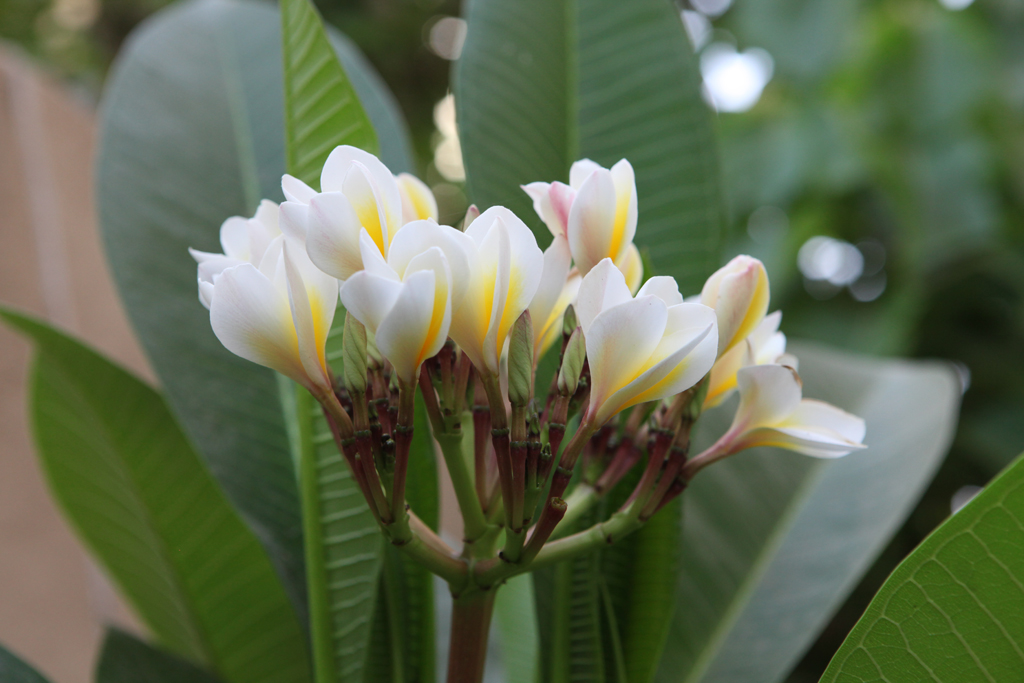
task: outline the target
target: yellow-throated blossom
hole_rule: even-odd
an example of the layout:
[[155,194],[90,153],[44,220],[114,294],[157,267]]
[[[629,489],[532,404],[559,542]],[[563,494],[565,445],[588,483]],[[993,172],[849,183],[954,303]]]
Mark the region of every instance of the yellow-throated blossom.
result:
[[522,187],[533,200],[534,208],[554,236],[566,236],[577,270],[584,276],[602,259],[610,258],[623,273],[631,291],[635,292],[642,282],[643,269],[639,252],[633,242],[637,224],[637,194],[633,167],[623,158],[608,170],[588,159],[582,159],[571,166],[569,186],[559,182],[534,182]]
[[396,177],[401,197],[402,207],[402,219],[403,225],[416,220],[430,220],[438,221],[439,215],[436,199],[428,186],[415,176],[407,173],[400,173]]
[[360,242],[360,232],[366,231],[381,258],[386,260],[390,244],[403,223],[403,202],[398,180],[376,156],[351,146],[339,146],[333,150],[326,161],[321,174],[321,193],[316,192],[296,178],[285,175],[282,185],[287,201],[281,205],[281,229],[305,242],[311,259],[323,271],[343,281],[364,267]]
[[706,281],[701,294],[701,303],[714,308],[718,319],[719,339],[719,356],[742,341],[757,327],[767,312],[770,297],[767,273],[762,263],[753,257],[742,255],[734,258]]
[[546,351],[561,336],[563,314],[569,305],[576,297],[582,279],[577,272],[570,275],[571,256],[566,239],[562,236],[556,236],[550,246],[544,253],[543,270],[537,291],[529,307],[532,323],[534,352],[533,356],[535,366]]
[[802,398],[802,385],[796,371],[789,367],[780,365],[760,365],[741,369],[737,374],[740,403],[730,430],[716,444],[726,454],[757,446],[774,446],[821,458],[839,457],[864,447],[865,421],[825,402]]
[[465,233],[471,240],[466,296],[453,312],[450,335],[480,371],[497,377],[500,369],[499,363],[511,327],[530,304],[538,288],[544,265],[544,256],[529,228],[509,210],[503,207],[493,207],[483,212],[470,224]]
[[736,386],[736,376],[739,369],[754,365],[776,364],[789,366],[797,370],[797,359],[786,351],[786,336],[778,329],[781,322],[782,314],[780,310],[766,316],[744,341],[734,346],[723,354],[716,362],[710,373],[708,390],[705,401],[705,407],[712,407],[719,404],[732,393]]
[[243,358],[278,371],[317,393],[332,390],[325,358],[326,339],[334,316],[338,294],[338,282],[313,266],[300,242],[277,232],[277,206],[265,200],[253,219],[230,218],[222,225],[221,238],[226,254],[218,255],[192,251],[198,262],[200,298],[210,310],[211,325],[216,336],[228,350]]
[[392,365],[399,378],[407,384],[414,384],[423,361],[437,354],[448,337],[453,308],[461,305],[469,279],[469,253],[473,247],[471,238],[459,231],[427,219],[406,224],[392,242],[387,262],[379,259],[372,241],[364,232],[362,240],[366,269],[351,276],[341,288],[341,300],[348,311],[374,334],[377,348]]
[[701,304],[684,302],[672,277],[652,277],[633,298],[622,274],[609,259],[604,259],[584,277],[578,293],[577,314],[584,334],[591,376],[590,404],[584,419],[593,426],[599,426],[620,411],[633,405],[674,395],[691,387],[710,370],[715,360],[718,340],[715,311]]

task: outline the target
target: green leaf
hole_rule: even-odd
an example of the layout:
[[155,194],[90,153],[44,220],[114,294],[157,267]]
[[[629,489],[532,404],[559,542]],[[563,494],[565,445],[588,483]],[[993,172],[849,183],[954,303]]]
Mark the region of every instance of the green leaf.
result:
[[[684,504],[681,583],[674,622],[656,680],[660,682],[701,681],[757,683],[782,680],[912,508],[946,452],[956,425],[961,386],[953,370],[944,363],[873,359],[795,343],[790,348],[799,358],[805,396],[828,401],[866,419],[868,449],[837,460],[821,460],[771,448],[742,453],[701,472],[683,495]],[[702,448],[728,425],[735,405],[733,401],[705,415],[698,425],[695,448]]]
[[469,26],[465,45],[454,74],[459,127],[470,199],[482,207],[503,204],[527,221],[545,241],[548,236],[519,185],[533,181],[568,181],[569,166],[583,156],[608,166],[625,157],[634,165],[639,196],[638,246],[650,246],[654,264],[660,273],[677,277],[683,291],[697,291],[720,260],[722,215],[715,141],[710,113],[700,94],[701,82],[694,55],[675,4],[667,0],[518,0],[472,0],[465,11]]
[[[218,227],[231,215],[252,215],[261,196],[281,200],[280,179],[285,170],[282,62],[279,14],[271,5],[231,0],[192,0],[157,13],[132,34],[113,69],[103,101],[97,174],[99,210],[108,257],[129,316],[167,395],[172,410],[233,503],[267,549],[298,611],[305,613],[305,578],[299,496],[274,373],[229,354],[211,333],[208,314],[197,301],[195,266],[186,248],[218,251]],[[361,55],[340,35],[331,31],[332,41],[382,141],[382,157],[395,171],[410,167],[407,136],[393,100]]]
[[96,683],[217,683],[218,679],[211,674],[176,656],[153,647],[131,635],[117,629],[109,629],[103,644],[95,677]]
[[0,683],[49,683],[47,679],[40,674],[27,664],[0,645]]
[[330,152],[338,145],[349,144],[375,154],[379,152],[376,133],[330,42],[318,11],[309,0],[280,0],[283,47],[284,95],[286,150],[286,165],[288,172],[315,188],[319,187],[320,172]]
[[1018,681],[1024,669],[1024,456],[1020,457],[968,504],[938,528],[893,571],[837,653],[820,681],[824,682],[901,681],[926,680],[938,683],[966,681]]
[[36,444],[52,492],[81,536],[131,602],[142,619],[169,650],[217,671],[230,683],[307,680],[309,676],[306,641],[275,572],[258,542],[237,516],[175,422],[162,397],[144,383],[77,342],[32,319],[9,312],[0,312],[8,323],[34,340],[38,353],[32,377],[31,413]]
[[499,589],[495,599],[494,614],[494,624],[499,635],[501,658],[505,673],[505,680],[509,683],[531,683],[536,680],[539,652],[537,613],[534,598],[533,573],[528,573],[515,576]]

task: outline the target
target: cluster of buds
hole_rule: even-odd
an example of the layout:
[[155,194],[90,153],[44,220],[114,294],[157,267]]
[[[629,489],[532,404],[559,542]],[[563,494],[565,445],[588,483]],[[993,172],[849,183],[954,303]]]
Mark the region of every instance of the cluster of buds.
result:
[[[632,166],[624,159],[608,170],[586,159],[573,165],[569,183],[533,183],[524,187],[553,236],[552,244],[543,252],[529,228],[507,208],[470,209],[461,229],[440,225],[431,190],[410,175],[394,176],[376,157],[354,148],[338,147],[324,165],[319,193],[291,176],[283,177],[284,204],[263,201],[253,219],[231,218],[221,228],[222,255],[192,251],[199,264],[200,301],[209,308],[213,332],[233,353],[282,373],[307,388],[320,403],[368,504],[387,535],[454,586],[491,587],[511,576],[631,532],[679,494],[700,469],[738,451],[760,445],[780,446],[818,457],[836,457],[863,447],[864,421],[827,404],[802,398],[795,357],[786,354],[779,313],[768,315],[769,285],[762,263],[740,255],[709,278],[700,296],[685,301],[673,277],[643,278],[643,265],[633,240],[637,226],[637,195]],[[410,453],[416,391],[421,393],[433,433],[452,479],[464,523],[464,549],[458,554],[416,518],[404,500],[409,457],[433,457],[433,453]],[[703,410],[718,405],[735,390],[741,395],[732,427],[706,452],[690,456],[690,432]],[[610,518],[579,532],[580,516],[623,481],[635,466],[643,470],[628,500]],[[324,351],[339,296],[345,309],[342,374],[335,378]],[[558,369],[544,394],[536,386],[537,363],[560,342]],[[470,424],[473,461],[463,455]],[[567,493],[578,469],[578,484]]]

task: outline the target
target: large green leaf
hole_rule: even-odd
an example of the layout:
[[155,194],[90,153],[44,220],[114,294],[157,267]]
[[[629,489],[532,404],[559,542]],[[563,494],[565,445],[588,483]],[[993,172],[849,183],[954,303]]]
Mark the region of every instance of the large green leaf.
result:
[[527,573],[512,578],[500,588],[495,600],[493,629],[495,628],[499,637],[501,657],[507,683],[532,683],[536,679],[539,651],[537,614],[534,598],[533,573]]
[[0,683],[49,683],[47,679],[40,674],[27,664],[0,645]]
[[278,579],[260,544],[237,516],[175,422],[162,397],[143,382],[73,340],[36,321],[8,312],[0,312],[6,321],[33,339],[38,351],[32,378],[31,412],[36,445],[51,489],[72,523],[156,636],[172,651],[217,671],[229,682],[301,681],[309,678],[306,639]]
[[466,14],[470,29],[454,77],[459,126],[469,197],[483,208],[495,204],[508,206],[548,239],[520,185],[533,181],[567,180],[571,162],[585,156],[607,166],[625,156],[635,167],[639,198],[638,245],[650,247],[650,256],[659,272],[677,277],[684,291],[697,291],[720,258],[722,218],[716,150],[710,113],[701,96],[699,72],[676,5],[669,0],[469,0]]
[[[296,481],[273,373],[227,353],[212,334],[207,313],[196,300],[195,267],[185,250],[190,246],[218,252],[218,226],[230,215],[251,215],[261,197],[280,199],[279,179],[285,170],[279,13],[269,5],[228,0],[192,0],[158,13],[133,33],[115,65],[104,97],[97,176],[99,209],[108,256],[132,322],[163,385],[172,409],[231,500],[268,550],[297,608],[305,610],[302,534]],[[380,133],[383,159],[396,171],[410,167],[407,137],[393,101],[362,57],[337,33],[331,39],[369,116]]]
[[125,632],[115,629],[109,629],[105,638],[96,671],[95,683],[217,683],[218,679],[211,674],[176,656],[158,649]]
[[[782,679],[907,515],[943,457],[956,426],[960,387],[954,371],[942,363],[871,359],[794,343],[791,350],[799,356],[805,396],[826,400],[866,418],[868,449],[837,460],[820,460],[770,448],[743,453],[702,471],[685,493],[681,583],[673,627],[656,681],[768,683]],[[699,424],[696,446],[704,446],[729,423],[734,402],[706,414]]]
[[1020,681],[1024,675],[1024,459],[1022,455],[973,500],[929,536],[889,577],[843,644],[821,679],[823,683],[898,682],[923,680],[945,683],[968,681]]

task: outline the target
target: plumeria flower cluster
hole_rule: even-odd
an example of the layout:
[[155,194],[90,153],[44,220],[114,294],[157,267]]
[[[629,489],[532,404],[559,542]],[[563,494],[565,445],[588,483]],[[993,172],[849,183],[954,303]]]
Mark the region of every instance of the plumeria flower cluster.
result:
[[[633,530],[680,493],[701,468],[744,449],[768,444],[817,457],[836,457],[863,447],[864,421],[827,404],[803,398],[795,358],[788,354],[778,312],[768,315],[769,283],[762,263],[740,255],[709,278],[700,295],[686,300],[672,277],[645,277],[637,246],[638,201],[633,169],[625,159],[608,169],[586,159],[572,165],[568,184],[537,182],[523,186],[553,238],[544,252],[526,224],[507,208],[470,209],[461,229],[439,224],[436,202],[428,187],[411,175],[394,175],[372,154],[344,145],[332,151],[322,170],[319,191],[286,174],[282,181],[285,203],[262,202],[253,218],[229,218],[221,227],[222,254],[191,251],[198,264],[199,299],[209,310],[213,331],[229,351],[286,375],[308,389],[322,405],[341,452],[386,535],[451,583],[470,580],[483,587]],[[464,521],[466,551],[459,556],[408,509],[404,495],[417,390],[421,393],[434,437],[448,465]],[[706,452],[689,456],[691,427],[704,409],[716,406],[738,391],[739,403],[731,428]],[[580,532],[575,521],[643,462],[643,472],[628,501],[608,520]],[[343,368],[338,377],[327,360],[326,345],[340,299],[344,311]],[[540,358],[557,352],[560,363],[545,394],[535,385]],[[463,458],[464,422],[473,426],[472,463]],[[579,463],[583,479],[569,495],[565,493]]]

